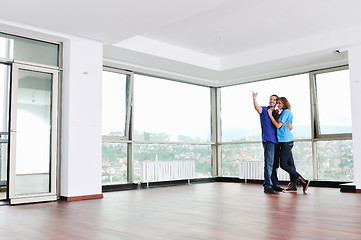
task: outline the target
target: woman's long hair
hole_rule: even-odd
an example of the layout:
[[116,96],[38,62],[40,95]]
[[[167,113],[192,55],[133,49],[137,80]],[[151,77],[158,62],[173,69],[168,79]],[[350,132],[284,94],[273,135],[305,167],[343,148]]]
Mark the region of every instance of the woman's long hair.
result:
[[288,98],[282,97],[280,97],[276,100],[278,101],[279,100],[283,103],[284,107],[282,110],[286,109],[290,109],[291,111],[291,106],[287,99]]

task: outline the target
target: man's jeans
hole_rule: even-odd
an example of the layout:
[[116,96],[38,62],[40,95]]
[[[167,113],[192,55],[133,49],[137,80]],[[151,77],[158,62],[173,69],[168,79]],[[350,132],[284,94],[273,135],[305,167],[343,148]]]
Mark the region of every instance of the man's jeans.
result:
[[263,142],[264,154],[264,184],[263,182],[264,189],[271,188],[272,188],[273,184],[271,178],[273,170],[273,166],[275,155],[275,150],[276,144],[271,142],[265,141]]
[[279,144],[275,144],[275,150],[274,159],[272,175],[271,174],[272,187],[274,188],[278,186],[279,186],[277,171],[280,166],[280,146]]

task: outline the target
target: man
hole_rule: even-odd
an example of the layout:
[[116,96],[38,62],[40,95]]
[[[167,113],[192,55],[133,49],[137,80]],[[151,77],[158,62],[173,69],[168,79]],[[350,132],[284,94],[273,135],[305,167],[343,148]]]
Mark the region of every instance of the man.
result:
[[258,93],[252,92],[253,98],[253,102],[255,110],[260,114],[260,118],[262,133],[262,142],[264,150],[264,182],[263,184],[264,188],[264,192],[268,194],[275,194],[277,190],[277,192],[281,192],[285,190],[278,185],[277,169],[279,166],[279,158],[277,148],[277,131],[270,118],[268,114],[268,109],[272,109],[275,119],[277,114],[274,110],[275,110],[276,103],[278,96],[276,95],[271,95],[269,101],[269,106],[259,106],[256,100]]

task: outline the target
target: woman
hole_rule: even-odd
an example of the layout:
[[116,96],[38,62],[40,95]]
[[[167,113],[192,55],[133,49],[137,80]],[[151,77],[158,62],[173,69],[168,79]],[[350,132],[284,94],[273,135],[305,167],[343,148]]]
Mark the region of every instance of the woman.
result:
[[305,193],[309,185],[310,181],[303,178],[296,170],[292,153],[293,142],[294,138],[289,128],[286,127],[286,123],[292,123],[293,119],[293,115],[291,111],[291,107],[288,101],[285,97],[281,97],[277,99],[278,110],[279,109],[282,111],[277,121],[275,119],[272,115],[272,111],[268,110],[268,113],[270,117],[272,122],[275,126],[277,128],[277,132],[278,142],[280,150],[280,167],[290,174],[291,181],[287,189],[283,190],[286,192],[293,192],[297,191],[297,181],[303,186],[303,190]]

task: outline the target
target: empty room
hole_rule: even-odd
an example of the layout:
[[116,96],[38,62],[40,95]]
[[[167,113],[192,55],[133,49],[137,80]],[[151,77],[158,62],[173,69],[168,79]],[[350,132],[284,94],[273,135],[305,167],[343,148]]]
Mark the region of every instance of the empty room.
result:
[[132,1],[116,0],[102,1],[66,0],[59,2],[35,0],[13,0],[2,4],[0,20],[0,197],[0,235],[2,239],[308,239],[361,239],[361,92],[361,2],[357,0],[342,1],[332,0],[306,1],[284,0],[266,0],[254,1],[236,0]]

